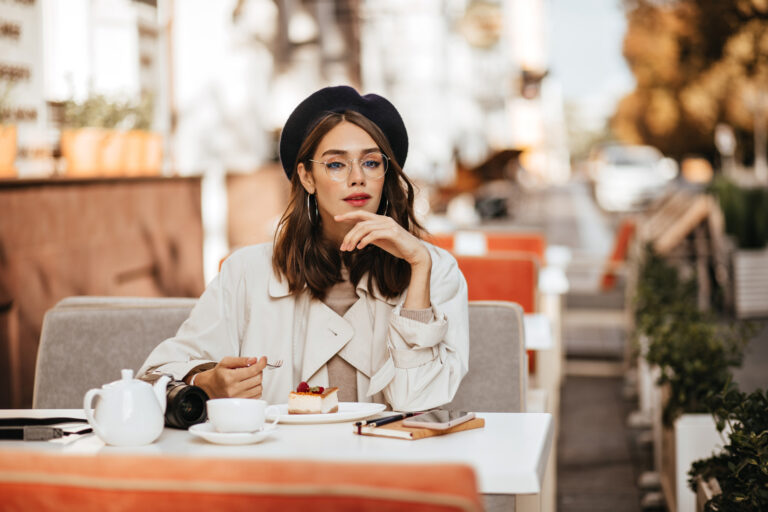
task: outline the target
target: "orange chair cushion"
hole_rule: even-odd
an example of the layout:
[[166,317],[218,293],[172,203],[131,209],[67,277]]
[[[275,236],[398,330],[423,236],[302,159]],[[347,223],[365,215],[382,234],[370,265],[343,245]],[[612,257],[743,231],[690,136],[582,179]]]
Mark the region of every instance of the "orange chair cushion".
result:
[[[544,235],[536,232],[502,232],[488,231],[484,233],[488,252],[506,252],[511,251],[515,252],[532,253],[542,262],[544,261],[546,248],[546,239]],[[449,233],[442,234],[431,234],[425,239],[435,245],[444,249],[451,251],[455,250],[455,242],[454,235]]]
[[471,256],[455,255],[460,269],[467,280],[469,300],[504,300],[518,303],[526,313],[536,312],[536,303],[538,264],[536,257],[522,253],[497,253],[484,256]]
[[[532,313],[537,311],[537,291],[538,263],[537,258],[529,253],[495,253],[485,256],[469,256],[455,255],[460,269],[464,275],[467,282],[469,300],[504,300],[518,303],[526,313]],[[528,370],[530,374],[535,373],[536,365],[536,353],[532,350],[528,350]]]
[[506,233],[486,232],[487,247],[489,252],[502,251],[508,251],[525,252],[535,254],[542,263],[545,258],[546,244],[546,240],[543,235],[536,233]]
[[636,225],[633,219],[627,218],[622,221],[617,231],[613,250],[602,277],[601,284],[602,291],[610,291],[616,285],[617,279],[617,269],[622,262],[626,261],[628,255],[630,243],[635,233]]
[[308,511],[368,510],[377,511],[423,510],[436,512],[482,510],[473,468],[462,464],[386,464],[336,463],[294,460],[290,461],[118,455],[76,456],[45,453],[26,453],[0,450],[0,509],[15,510],[62,511],[177,510],[186,512],[224,510],[228,512],[277,511]]

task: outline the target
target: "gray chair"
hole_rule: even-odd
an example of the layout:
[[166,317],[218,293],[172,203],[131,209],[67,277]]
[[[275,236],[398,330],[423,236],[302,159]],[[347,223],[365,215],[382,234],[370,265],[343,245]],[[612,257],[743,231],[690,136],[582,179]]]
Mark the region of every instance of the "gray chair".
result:
[[469,305],[470,350],[469,369],[452,402],[443,407],[452,409],[485,412],[524,412],[527,383],[526,357],[524,337],[523,310],[518,304],[503,301],[471,301]]
[[[527,386],[527,363],[524,338],[523,310],[518,304],[504,301],[471,301],[469,305],[470,350],[469,371],[462,381],[452,402],[442,407],[449,409],[482,412],[524,412],[526,408],[525,401]],[[512,495],[484,494],[484,507],[487,512],[514,511],[516,507],[516,498]]]
[[68,297],[55,305],[44,317],[37,360],[33,398],[33,408],[81,408],[83,397],[88,390],[120,378],[120,370],[124,368],[138,369],[152,350],[163,340],[174,335],[198,300],[190,298],[72,297]]

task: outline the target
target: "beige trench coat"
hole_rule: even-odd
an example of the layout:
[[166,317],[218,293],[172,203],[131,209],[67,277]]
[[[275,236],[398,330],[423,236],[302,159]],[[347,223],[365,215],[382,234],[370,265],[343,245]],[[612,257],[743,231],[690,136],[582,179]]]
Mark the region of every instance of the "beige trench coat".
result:
[[209,285],[188,318],[173,337],[157,346],[139,371],[139,375],[155,370],[170,373],[180,380],[194,367],[207,362],[216,362],[227,356],[267,356],[270,361],[281,359],[285,362],[281,368],[264,372],[262,397],[270,403],[285,403],[291,390],[304,380],[313,385],[328,386],[327,362],[338,352],[357,369],[358,401],[388,403],[393,410],[425,410],[451,401],[468,367],[469,348],[467,286],[455,260],[449,253],[425,242],[433,260],[430,290],[434,321],[425,323],[399,316],[406,293],[393,299],[382,298],[375,290],[368,290],[366,275],[355,288],[359,299],[342,317],[307,292],[290,294],[287,283],[272,272],[272,244],[253,245],[236,251],[225,261],[219,274]]

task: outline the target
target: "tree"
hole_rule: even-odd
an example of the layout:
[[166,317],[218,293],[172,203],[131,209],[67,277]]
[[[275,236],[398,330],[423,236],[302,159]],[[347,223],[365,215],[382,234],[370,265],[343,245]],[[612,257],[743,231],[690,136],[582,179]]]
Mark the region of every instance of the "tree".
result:
[[625,2],[628,24],[623,51],[636,80],[636,89],[620,101],[612,121],[612,127],[618,138],[627,142],[652,144],[667,154],[680,158],[693,152],[714,159],[716,152],[713,139],[715,126],[723,121],[734,127],[744,156],[751,157],[754,112],[750,104],[752,94],[761,87],[768,88],[768,0],[683,0],[671,1],[634,0]]

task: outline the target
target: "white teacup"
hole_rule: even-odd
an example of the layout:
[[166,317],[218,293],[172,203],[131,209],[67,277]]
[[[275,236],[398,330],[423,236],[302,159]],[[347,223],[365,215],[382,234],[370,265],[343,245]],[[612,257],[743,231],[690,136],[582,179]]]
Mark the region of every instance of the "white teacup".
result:
[[267,409],[272,408],[276,410],[274,422],[266,427],[273,428],[279,420],[279,408],[275,406],[269,406],[266,401],[257,399],[237,398],[223,398],[221,399],[212,399],[207,401],[208,418],[216,430],[222,433],[245,432],[254,432],[262,429],[265,422]]

